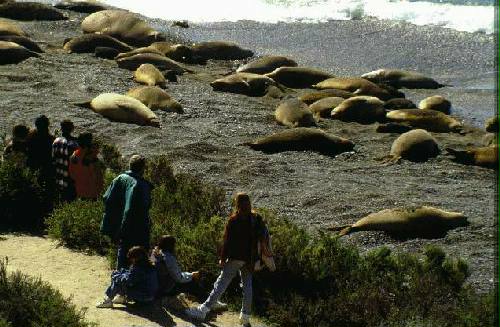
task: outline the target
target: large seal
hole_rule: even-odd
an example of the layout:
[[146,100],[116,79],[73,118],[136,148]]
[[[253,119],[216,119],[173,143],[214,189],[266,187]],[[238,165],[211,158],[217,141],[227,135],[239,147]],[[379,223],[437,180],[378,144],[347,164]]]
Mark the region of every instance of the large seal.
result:
[[209,42],[201,42],[196,44],[192,46],[193,55],[207,60],[209,59],[222,60],[235,60],[244,59],[253,56],[253,52],[250,50],[242,48],[235,43],[231,42],[219,41],[211,41]]
[[81,27],[84,33],[99,33],[109,35],[134,46],[146,46],[156,41],[162,41],[166,38],[162,34],[152,28],[143,20],[139,18],[134,14],[130,12],[122,10],[102,10],[94,13],[86,17],[82,22]]
[[39,47],[37,43],[24,36],[12,35],[0,35],[0,41],[4,41],[13,42],[18,44],[26,48],[31,51],[39,53],[43,53],[44,51]]
[[368,124],[385,120],[385,115],[384,102],[375,97],[367,96],[357,96],[346,99],[331,111],[331,118],[349,122],[357,122],[363,124]]
[[23,31],[19,25],[11,21],[4,19],[0,19],[0,35],[12,35],[23,36],[27,36],[25,32]]
[[422,129],[415,129],[402,134],[394,141],[391,147],[389,161],[395,162],[402,158],[414,162],[422,162],[426,161],[430,158],[436,157],[440,152],[438,144],[435,138],[426,131]]
[[355,96],[350,92],[346,91],[337,89],[323,89],[325,90],[321,90],[310,92],[308,92],[300,96],[299,99],[300,100],[309,105],[321,99],[328,97],[341,97],[345,99],[349,98],[353,96]]
[[320,82],[326,79],[333,77],[334,75],[317,69],[304,67],[280,67],[271,72],[272,73],[264,74],[269,77],[283,85],[292,88],[308,88],[315,84]]
[[445,114],[450,114],[451,104],[451,102],[443,97],[444,96],[437,95],[429,97],[428,97],[424,99],[420,102],[418,107],[421,109],[429,109],[439,111]]
[[168,93],[161,89],[157,87],[153,86],[140,86],[131,89],[125,94],[140,101],[152,110],[159,110],[180,113],[184,112],[181,104],[172,98]]
[[499,131],[499,117],[497,116],[495,116],[488,119],[485,124],[485,128],[487,132],[494,133],[498,133]]
[[273,153],[285,151],[313,151],[328,155],[336,155],[345,152],[351,151],[354,147],[354,143],[347,139],[336,136],[315,128],[310,128],[301,127],[290,129],[260,138],[252,142],[243,143],[253,149],[267,153]]
[[340,230],[339,236],[341,236],[360,231],[384,231],[396,237],[441,237],[445,235],[448,230],[459,227],[468,225],[466,216],[462,213],[446,211],[441,209],[426,206],[411,208],[399,208],[387,209],[371,214],[362,218],[352,225],[346,226],[328,228],[331,230]]
[[315,102],[310,105],[309,104],[309,109],[313,114],[315,116],[316,120],[319,120],[319,118],[326,118],[331,116],[331,111],[343,102],[345,99],[341,97],[326,97]]
[[280,67],[286,66],[289,67],[296,67],[297,63],[293,60],[283,56],[264,56],[254,60],[238,68],[236,72],[243,72],[259,74],[264,74],[269,73]]
[[338,89],[346,91],[351,92],[355,95],[365,95],[377,97],[382,100],[387,100],[393,97],[388,91],[382,88],[376,84],[365,79],[356,77],[346,78],[330,78],[312,86],[313,88],[320,89]]
[[0,41],[0,64],[16,64],[23,61],[28,58],[33,57],[37,57],[41,56],[38,53],[31,51],[20,45],[14,42]]
[[431,132],[461,132],[463,126],[459,121],[441,112],[433,110],[415,109],[401,109],[388,112],[386,115],[387,119],[395,122],[406,123],[416,128],[421,128]]
[[120,68],[124,68],[130,70],[135,70],[141,65],[145,63],[151,64],[155,66],[161,70],[172,70],[179,73],[188,72],[192,71],[184,67],[179,63],[173,60],[162,55],[155,54],[151,53],[141,53],[127,57],[116,60]]
[[262,96],[266,94],[268,90],[270,85],[276,85],[275,81],[268,77],[262,75],[250,73],[237,73],[216,80],[210,83],[214,91],[218,91],[243,94],[250,96]]
[[94,53],[97,47],[103,47],[116,49],[120,52],[131,51],[132,49],[129,45],[115,38],[108,35],[100,34],[85,34],[70,39],[64,43],[63,48],[69,53]]
[[454,156],[454,161],[468,165],[475,165],[494,169],[498,169],[498,145],[496,144],[494,145],[485,147],[471,148],[463,151],[455,150],[451,148],[446,148],[447,152]]
[[275,118],[277,122],[283,125],[290,127],[301,127],[316,126],[316,122],[311,111],[309,109],[307,105],[301,101],[297,99],[286,99],[281,102],[277,107],[275,111]]
[[0,5],[0,16],[3,17],[18,20],[30,21],[31,20],[65,20],[68,18],[59,11],[51,6],[46,5],[41,3],[33,2],[7,2]]
[[376,83],[384,83],[392,86],[396,88],[423,89],[435,89],[446,86],[437,82],[433,79],[417,72],[394,69],[381,69],[364,74],[360,76]]
[[95,112],[113,121],[158,127],[160,126],[158,118],[150,109],[137,99],[124,95],[113,93],[103,93],[93,99],[93,100],[81,103],[76,103],[75,105],[92,109]]
[[164,88],[166,87],[166,80],[162,73],[152,64],[141,64],[134,73],[134,81],[138,82],[138,83],[147,85],[148,86],[158,86]]
[[89,14],[107,9],[107,7],[101,5],[95,2],[79,1],[63,1],[58,3],[57,3],[53,6],[56,8],[66,10],[83,13],[87,13]]

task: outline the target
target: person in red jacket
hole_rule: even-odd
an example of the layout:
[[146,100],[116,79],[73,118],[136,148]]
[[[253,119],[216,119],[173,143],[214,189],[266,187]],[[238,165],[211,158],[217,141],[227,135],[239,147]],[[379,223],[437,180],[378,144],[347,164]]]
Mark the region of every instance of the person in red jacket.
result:
[[74,151],[69,161],[69,176],[73,181],[77,198],[96,200],[103,190],[103,174],[100,162],[97,157],[98,153],[98,147],[92,141],[92,133],[81,133],[78,139],[79,147]]

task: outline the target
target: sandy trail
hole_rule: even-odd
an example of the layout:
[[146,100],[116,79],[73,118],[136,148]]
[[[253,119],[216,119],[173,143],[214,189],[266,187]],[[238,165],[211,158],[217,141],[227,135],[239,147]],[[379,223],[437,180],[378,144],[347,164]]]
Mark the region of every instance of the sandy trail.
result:
[[[88,255],[70,250],[59,245],[55,241],[42,237],[9,235],[0,235],[0,258],[8,257],[8,271],[14,271],[19,270],[26,274],[39,277],[57,289],[66,297],[71,297],[72,302],[79,308],[86,311],[85,317],[88,321],[95,322],[99,326],[107,327],[140,326],[176,326],[180,327],[189,326],[196,325],[166,311],[159,306],[154,308],[133,308],[117,305],[112,309],[95,309],[95,303],[102,298],[109,281],[110,272],[106,258],[100,256]],[[226,312],[217,316],[216,320],[201,324],[195,326],[238,326],[238,315],[233,312]]]

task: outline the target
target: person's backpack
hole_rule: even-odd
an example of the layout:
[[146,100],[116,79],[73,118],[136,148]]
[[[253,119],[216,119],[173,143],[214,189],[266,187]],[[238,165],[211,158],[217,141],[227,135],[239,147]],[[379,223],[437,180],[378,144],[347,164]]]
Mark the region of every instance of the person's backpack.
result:
[[272,246],[270,234],[268,228],[262,223],[263,233],[263,238],[257,241],[257,251],[258,259],[255,264],[254,269],[255,271],[259,271],[266,267],[269,271],[274,272],[276,269],[276,267],[272,250]]

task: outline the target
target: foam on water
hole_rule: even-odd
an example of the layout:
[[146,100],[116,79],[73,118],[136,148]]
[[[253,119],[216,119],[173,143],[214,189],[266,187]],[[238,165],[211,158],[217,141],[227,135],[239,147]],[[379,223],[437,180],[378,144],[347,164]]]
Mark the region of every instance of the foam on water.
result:
[[249,20],[272,23],[281,22],[323,22],[329,20],[359,19],[365,16],[372,16],[376,18],[407,21],[419,25],[438,25],[462,31],[493,33],[495,29],[495,6],[479,6],[461,5],[446,3],[434,3],[422,1],[386,0],[211,0],[207,1],[193,0],[172,1],[158,0],[139,1],[135,0],[102,0],[107,4],[137,12],[149,17],[170,20],[177,20],[186,19],[193,22],[211,22]]

